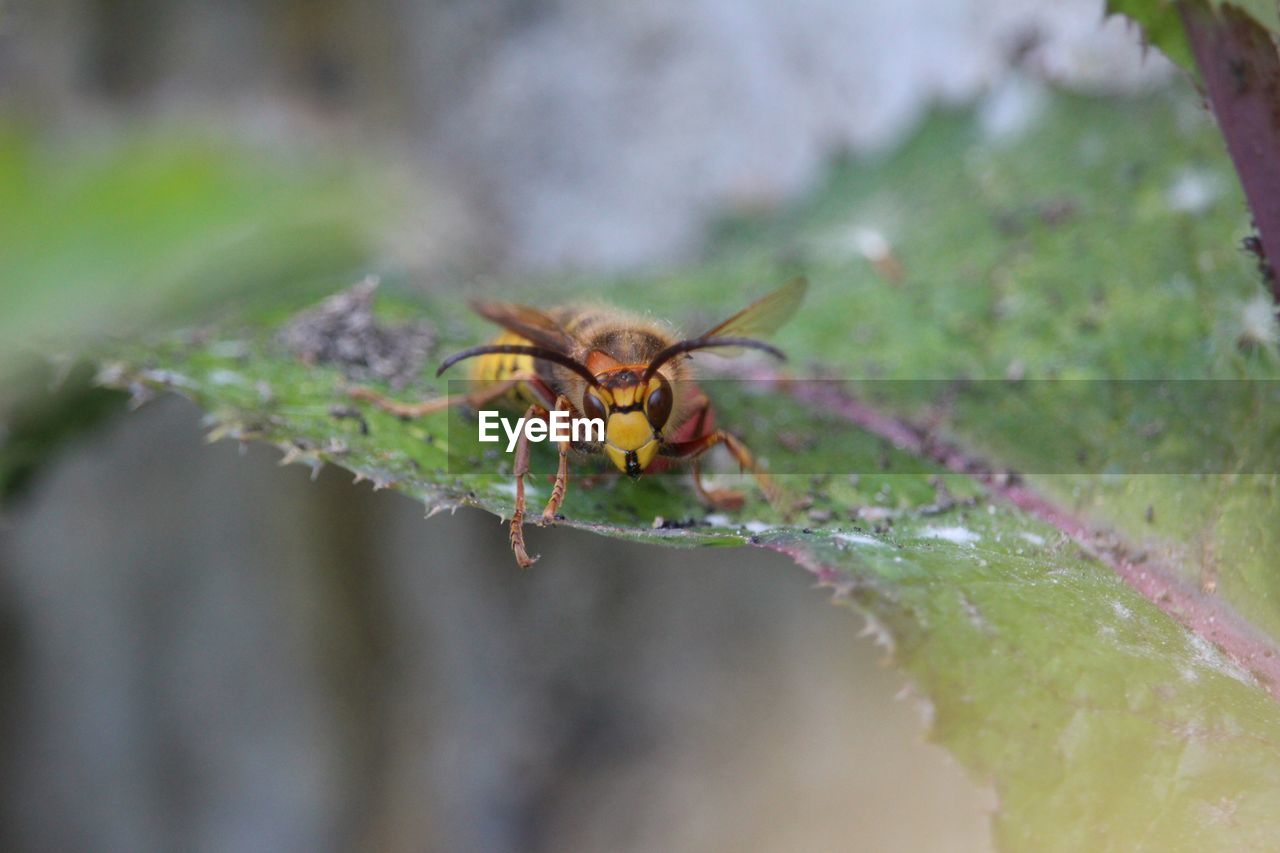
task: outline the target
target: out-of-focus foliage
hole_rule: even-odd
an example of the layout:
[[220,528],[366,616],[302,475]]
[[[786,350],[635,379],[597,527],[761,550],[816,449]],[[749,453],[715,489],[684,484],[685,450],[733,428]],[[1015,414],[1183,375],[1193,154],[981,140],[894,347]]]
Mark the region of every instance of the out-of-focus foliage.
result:
[[[800,517],[784,517],[754,496],[737,517],[705,513],[677,477],[607,478],[592,489],[575,479],[563,508],[567,524],[609,535],[668,545],[752,545],[784,551],[865,611],[932,709],[932,735],[999,792],[998,837],[1013,849],[1260,847],[1280,833],[1280,707],[1253,676],[1170,618],[1052,527],[989,500],[979,482],[934,470],[835,416],[788,399],[742,393],[718,396],[719,419],[790,468],[835,449],[863,448],[879,465],[857,477],[834,473],[782,477],[793,496],[808,498]],[[1119,103],[1056,98],[1021,139],[995,142],[968,116],[937,117],[903,152],[876,166],[846,164],[812,203],[767,219],[727,224],[716,256],[700,268],[645,280],[549,282],[535,290],[548,303],[591,295],[702,325],[741,305],[746,281],[760,290],[801,266],[814,282],[810,301],[779,338],[794,360],[846,378],[1127,377],[1268,379],[1277,376],[1273,318],[1249,319],[1259,290],[1255,270],[1235,246],[1248,225],[1221,144],[1192,97],[1186,94]],[[250,312],[211,336],[181,333],[115,351],[104,371],[114,384],[144,395],[161,388],[189,395],[209,410],[218,435],[276,443],[291,462],[337,465],[421,501],[429,511],[465,503],[506,515],[511,505],[510,459],[477,443],[472,425],[456,412],[408,422],[349,403],[337,367],[304,365],[279,342],[288,311]],[[1266,574],[1278,550],[1276,476],[1140,476],[1084,474],[1035,480],[1049,496],[1149,547],[1178,571],[1235,608],[1260,637],[1280,635],[1279,610]],[[965,402],[925,412],[917,400],[887,396],[878,404],[913,416],[934,415],[938,430],[981,447],[995,460],[1033,461],[1055,430],[1081,413],[1047,408],[1036,421],[1004,419]],[[456,300],[407,301],[392,294],[381,303],[383,321],[428,317],[436,331],[436,355],[481,340],[488,330]],[[553,455],[540,451],[534,461],[533,500],[545,497]],[[425,369],[421,380],[398,392],[408,400],[445,390]],[[1116,471],[1137,470],[1139,459],[1116,458]]]
[[[1107,0],[1107,8],[1110,13],[1127,15],[1142,27],[1147,42],[1159,49],[1185,70],[1196,73],[1195,63],[1175,0]],[[1274,35],[1280,32],[1280,7],[1272,0],[1239,0],[1230,4],[1244,11]],[[1227,0],[1208,0],[1208,4],[1216,10],[1226,4]],[[1194,3],[1202,0],[1186,0]]]
[[227,144],[166,135],[85,142],[52,141],[11,127],[0,129],[0,362],[8,363],[19,350],[35,348],[43,354],[66,351],[97,335],[142,331],[167,314],[185,312],[188,317],[228,297],[293,287],[318,280],[340,283],[368,256],[367,204],[351,175],[326,163]]
[[17,486],[59,440],[87,426],[112,408],[103,392],[92,389],[83,370],[72,371],[74,354],[105,336],[137,334],[155,325],[208,317],[228,300],[280,299],[299,287],[324,287],[348,280],[370,257],[373,218],[358,177],[337,163],[164,133],[123,138],[93,138],[74,143],[0,126],[0,496]]
[[1157,48],[1186,71],[1195,72],[1194,58],[1175,4],[1169,0],[1107,0],[1107,11],[1111,14],[1125,15],[1141,26],[1146,44]]

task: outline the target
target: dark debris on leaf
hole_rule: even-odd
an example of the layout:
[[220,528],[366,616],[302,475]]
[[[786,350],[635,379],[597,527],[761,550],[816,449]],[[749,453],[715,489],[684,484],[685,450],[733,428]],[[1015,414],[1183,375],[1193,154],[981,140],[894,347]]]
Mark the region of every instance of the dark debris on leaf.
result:
[[378,280],[371,276],[351,288],[329,298],[318,306],[298,314],[278,333],[281,343],[307,364],[332,364],[337,366],[349,380],[360,382],[382,380],[400,389],[419,376],[435,337],[433,328],[427,323],[418,321],[392,326],[379,323],[374,317],[373,302]]
[[329,412],[330,416],[336,420],[352,420],[356,422],[359,428],[360,434],[366,436],[370,434],[370,428],[367,420],[359,410],[351,406],[341,405],[335,405],[330,408]]

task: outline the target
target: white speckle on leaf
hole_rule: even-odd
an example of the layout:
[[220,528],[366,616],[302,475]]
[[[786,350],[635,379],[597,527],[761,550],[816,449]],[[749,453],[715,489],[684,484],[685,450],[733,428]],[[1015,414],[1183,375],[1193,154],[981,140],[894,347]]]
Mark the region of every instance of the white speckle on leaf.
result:
[[214,385],[219,386],[242,385],[246,383],[246,378],[242,375],[234,371],[223,369],[218,369],[211,372],[208,376],[209,381]]
[[892,256],[890,243],[883,233],[876,229],[863,227],[853,229],[851,236],[851,241],[857,253],[870,261],[882,261]]
[[1241,667],[1228,659],[1214,646],[1201,636],[1193,634],[1189,638],[1195,653],[1195,661],[1203,666],[1248,685],[1255,685],[1256,681],[1251,674]]
[[1222,194],[1224,188],[1221,179],[1215,174],[1201,170],[1185,169],[1177,177],[1166,193],[1166,202],[1171,209],[1178,212],[1197,214],[1205,212]]
[[1132,611],[1125,605],[1121,602],[1117,601],[1112,601],[1112,609],[1117,616],[1122,619],[1128,619],[1132,617]]
[[870,545],[872,546],[883,547],[884,543],[880,540],[866,534],[850,532],[838,532],[833,535],[839,541],[852,544]]
[[758,520],[750,520],[741,526],[751,534],[758,534],[773,529],[775,526]]
[[994,633],[994,628],[985,617],[975,603],[965,593],[961,592],[958,595],[961,605],[969,621],[975,629],[983,633]]
[[192,379],[175,371],[158,369],[148,369],[140,372],[140,377],[147,381],[171,387],[193,389],[198,386]]
[[[491,487],[493,491],[510,496],[514,498],[516,493],[516,484],[513,482],[496,484]],[[526,484],[525,488],[526,496],[536,495],[539,491],[538,487]]]
[[874,264],[889,261],[893,256],[892,243],[881,228],[858,223],[843,223],[815,240],[816,248],[824,254],[837,259],[860,257]]
[[1044,537],[1035,533],[1027,531],[1020,531],[1019,536],[1027,542],[1035,546],[1043,546],[1046,542]]
[[956,544],[971,546],[981,538],[978,534],[966,528],[959,526],[950,526],[946,527],[929,527],[924,529],[920,535],[925,538],[944,540]]
[[721,513],[711,513],[706,516],[705,520],[707,524],[717,527],[727,527],[732,526],[732,520],[728,515]]
[[1229,826],[1236,826],[1235,818],[1240,806],[1241,799],[1229,797],[1221,797],[1215,802],[1204,802],[1200,804],[1200,809],[1211,823]]

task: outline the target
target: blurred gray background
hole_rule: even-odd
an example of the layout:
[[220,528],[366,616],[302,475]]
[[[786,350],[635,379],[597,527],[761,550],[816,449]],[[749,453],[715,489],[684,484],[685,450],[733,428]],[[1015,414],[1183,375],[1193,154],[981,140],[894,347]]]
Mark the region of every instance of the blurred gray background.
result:
[[[418,505],[326,471],[315,484],[271,450],[203,445],[199,414],[187,403],[165,399],[74,445],[0,519],[0,649],[4,695],[0,726],[0,842],[6,850],[984,850],[993,796],[922,739],[923,718],[849,611],[828,605],[801,569],[763,553],[659,551],[563,531],[530,532],[543,561],[531,572],[515,571],[498,522],[474,512],[423,520]],[[834,155],[890,151],[934,103],[975,103],[995,136],[1032,121],[1047,84],[1116,92],[1161,85],[1172,73],[1120,21],[1103,22],[1100,0],[870,0],[492,1],[328,0],[45,0],[0,6],[0,106],[8,117],[77,143],[122,126],[175,125],[288,149],[358,150],[400,168],[421,202],[384,234],[385,252],[407,268],[465,276],[666,266],[696,256],[710,222],[727,211],[768,209],[806,191]]]

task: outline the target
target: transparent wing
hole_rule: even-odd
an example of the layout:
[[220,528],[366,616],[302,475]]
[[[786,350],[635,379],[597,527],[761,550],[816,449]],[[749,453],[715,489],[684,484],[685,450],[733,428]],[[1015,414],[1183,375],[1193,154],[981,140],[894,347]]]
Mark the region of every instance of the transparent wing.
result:
[[496,301],[476,301],[470,303],[473,310],[482,317],[541,346],[576,358],[582,348],[581,343],[563,328],[559,322],[541,310],[525,305]]
[[780,328],[797,310],[807,292],[808,284],[806,277],[800,276],[792,279],[776,290],[761,298],[698,337],[704,339],[715,337],[759,337],[768,335]]

